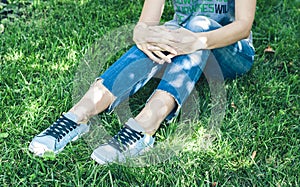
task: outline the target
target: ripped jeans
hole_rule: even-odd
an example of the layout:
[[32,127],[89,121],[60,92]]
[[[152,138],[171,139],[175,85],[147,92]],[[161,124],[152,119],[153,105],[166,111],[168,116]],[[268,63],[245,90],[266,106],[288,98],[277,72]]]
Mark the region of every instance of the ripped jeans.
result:
[[[234,78],[243,74],[250,70],[253,64],[255,51],[254,50],[251,39],[243,39],[231,45],[221,48],[209,50],[200,50],[190,54],[177,56],[172,59],[172,63],[166,63],[162,65],[152,61],[140,50],[135,45],[130,49],[103,73],[99,78],[103,80],[103,84],[115,97],[114,102],[109,106],[108,111],[112,110],[121,102],[136,92],[142,87],[153,77],[159,72],[164,71],[159,84],[153,94],[157,90],[161,90],[169,93],[175,99],[177,106],[168,116],[166,119],[169,120],[178,115],[180,108],[192,91],[196,83],[199,79],[203,71],[210,59],[212,59],[217,62],[214,66],[218,66],[223,77],[224,78]],[[186,23],[180,26],[173,20],[164,24],[171,29],[182,27],[194,32],[205,32],[217,29],[223,26],[213,20],[202,16],[196,16],[190,18]],[[210,72],[213,74],[218,72],[214,70]]]

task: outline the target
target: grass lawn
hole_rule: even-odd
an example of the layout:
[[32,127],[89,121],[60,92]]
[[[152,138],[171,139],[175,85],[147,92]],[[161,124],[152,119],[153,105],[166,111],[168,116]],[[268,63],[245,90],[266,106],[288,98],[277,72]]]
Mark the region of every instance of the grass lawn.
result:
[[[143,167],[131,167],[115,164],[100,166],[89,157],[93,150],[84,138],[67,146],[63,152],[55,157],[38,158],[32,155],[28,150],[29,143],[35,135],[49,126],[63,112],[68,110],[74,103],[74,89],[85,90],[89,84],[81,87],[75,81],[84,58],[89,48],[102,37],[107,35],[125,25],[130,25],[137,22],[143,1],[97,0],[55,0],[51,1],[27,0],[11,1],[7,4],[0,4],[0,107],[0,186],[278,186],[300,186],[300,93],[299,67],[300,63],[299,45],[300,37],[300,8],[298,0],[286,0],[258,1],[256,18],[253,28],[254,44],[257,52],[255,63],[251,72],[239,79],[226,81],[227,101],[227,110],[221,126],[222,136],[214,141],[206,150],[197,146],[197,139],[205,128],[209,114],[209,92],[202,91],[199,110],[201,114],[195,123],[193,137],[189,143],[193,148],[183,150],[161,163]],[[99,73],[112,63],[128,46],[102,46],[103,50],[114,55],[103,55],[102,64]],[[99,116],[109,132],[116,130],[120,126],[116,115],[103,114]],[[138,107],[140,100],[144,100],[143,93],[152,91],[148,86],[131,99],[132,105]],[[167,6],[163,17],[164,21],[171,19],[173,12],[171,2],[167,0]],[[199,90],[208,90],[207,80],[201,79]],[[267,46],[271,47],[275,53],[264,53]],[[86,75],[92,80],[97,76],[86,71]],[[123,36],[112,33],[112,40]]]

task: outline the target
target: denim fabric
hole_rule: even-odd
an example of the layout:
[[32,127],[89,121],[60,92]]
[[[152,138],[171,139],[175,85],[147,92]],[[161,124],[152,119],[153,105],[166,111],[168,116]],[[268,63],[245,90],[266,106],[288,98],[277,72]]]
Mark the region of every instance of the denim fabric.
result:
[[[190,54],[177,56],[173,58],[170,64],[166,63],[163,65],[158,64],[149,59],[144,53],[135,46],[130,49],[119,59],[100,76],[99,78],[103,80],[103,85],[107,87],[116,98],[112,105],[107,109],[110,111],[125,99],[136,92],[142,87],[154,76],[159,72],[163,70],[163,75],[159,84],[156,90],[162,90],[167,92],[172,95],[177,103],[177,107],[166,119],[170,119],[178,114],[180,108],[192,91],[196,83],[199,79],[208,61],[210,55],[214,56],[223,74],[223,78],[234,78],[243,74],[250,70],[254,60],[254,48],[253,48],[251,39],[244,39],[226,47],[210,50],[200,50]],[[192,17],[180,27],[175,20],[165,23],[165,26],[171,29],[175,29],[183,27],[194,32],[205,32],[217,29],[223,27],[214,20],[201,16]]]

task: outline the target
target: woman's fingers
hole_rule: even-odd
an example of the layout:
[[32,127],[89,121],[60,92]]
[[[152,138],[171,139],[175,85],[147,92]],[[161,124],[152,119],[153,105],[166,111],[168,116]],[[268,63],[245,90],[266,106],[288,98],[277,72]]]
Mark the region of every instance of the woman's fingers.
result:
[[154,54],[160,58],[161,58],[161,61],[158,63],[163,64],[165,62],[171,63],[171,59],[165,55],[165,54],[160,51],[153,51]]
[[177,51],[173,48],[165,44],[157,43],[152,43],[152,45],[149,45],[148,48],[149,50],[154,51],[165,51],[175,55],[177,55]]
[[171,59],[175,57],[177,55],[172,54],[168,54],[167,57]]
[[148,44],[140,44],[136,46],[141,50],[152,60],[157,63],[162,64],[165,62],[165,61],[158,57],[161,57],[157,55],[158,56],[154,55],[153,51],[148,50]]
[[149,45],[147,46],[148,50],[153,51],[162,51],[163,49],[161,47],[153,45]]
[[172,62],[171,59],[176,56],[177,56],[177,52],[172,48],[171,47],[164,44],[159,44],[158,46],[149,44],[138,44],[137,47],[141,50],[152,60],[157,63],[162,64],[166,62],[170,63]]

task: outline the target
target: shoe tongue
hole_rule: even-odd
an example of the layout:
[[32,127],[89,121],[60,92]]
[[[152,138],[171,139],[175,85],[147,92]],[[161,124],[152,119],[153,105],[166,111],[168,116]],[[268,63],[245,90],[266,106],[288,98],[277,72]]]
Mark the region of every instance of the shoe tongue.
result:
[[139,124],[132,118],[131,118],[126,122],[125,126],[126,126],[138,132],[144,133],[146,131],[142,128],[144,127],[139,126],[141,125]]

